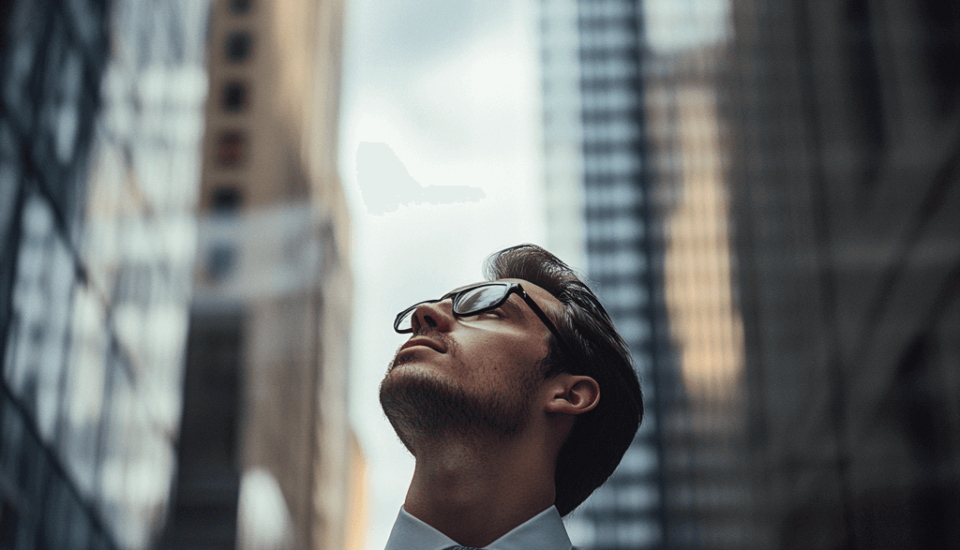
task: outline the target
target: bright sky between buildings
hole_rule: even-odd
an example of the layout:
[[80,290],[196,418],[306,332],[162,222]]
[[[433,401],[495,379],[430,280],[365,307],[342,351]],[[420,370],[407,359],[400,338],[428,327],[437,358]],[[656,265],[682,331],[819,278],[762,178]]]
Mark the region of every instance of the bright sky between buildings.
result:
[[529,0],[451,2],[447,0],[401,1],[356,0],[347,5],[339,169],[352,211],[355,306],[351,368],[351,416],[367,457],[370,485],[368,550],[382,549],[404,497],[415,463],[394,434],[378,403],[378,387],[390,360],[405,338],[391,330],[395,313],[415,302],[440,296],[456,286],[481,279],[481,262],[493,251],[524,242],[542,243],[545,236],[540,188],[541,159],[538,52],[535,4]]

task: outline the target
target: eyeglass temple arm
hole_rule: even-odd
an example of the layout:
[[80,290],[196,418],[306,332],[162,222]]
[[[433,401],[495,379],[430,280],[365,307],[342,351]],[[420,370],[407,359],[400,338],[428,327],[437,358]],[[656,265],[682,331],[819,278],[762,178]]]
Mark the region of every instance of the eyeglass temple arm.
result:
[[566,351],[570,351],[566,344],[566,343],[553,323],[546,314],[539,306],[521,287],[517,293],[521,296],[531,309],[541,320],[561,346]]

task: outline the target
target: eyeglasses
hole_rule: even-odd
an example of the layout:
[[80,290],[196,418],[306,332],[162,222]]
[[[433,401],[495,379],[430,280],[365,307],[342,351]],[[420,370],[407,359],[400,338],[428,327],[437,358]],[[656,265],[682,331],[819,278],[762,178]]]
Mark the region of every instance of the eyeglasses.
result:
[[488,282],[449,293],[437,300],[428,300],[414,304],[397,315],[394,325],[395,331],[399,333],[409,333],[413,332],[412,318],[418,306],[424,304],[441,302],[447,299],[452,299],[452,311],[456,317],[460,317],[476,315],[498,308],[506,302],[511,294],[515,293],[521,297],[546,326],[563,348],[567,347],[556,327],[534,300],[525,292],[519,283],[511,282]]

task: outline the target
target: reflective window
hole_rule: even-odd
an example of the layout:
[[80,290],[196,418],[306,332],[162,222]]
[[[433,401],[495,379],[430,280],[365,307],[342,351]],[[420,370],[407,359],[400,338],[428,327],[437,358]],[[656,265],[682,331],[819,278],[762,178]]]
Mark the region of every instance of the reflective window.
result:
[[647,547],[652,545],[660,540],[660,531],[658,525],[652,521],[638,521],[626,522],[618,524],[616,529],[617,537],[617,543],[622,547],[634,548],[641,547]]
[[231,274],[236,266],[236,259],[237,255],[235,247],[231,245],[219,245],[211,247],[208,253],[206,261],[207,274],[210,279],[219,282]]
[[[627,450],[622,459],[617,471],[618,473],[629,474],[648,474],[655,473],[658,463],[657,454],[655,450],[647,447],[637,446],[633,446]],[[644,425],[650,420],[645,414]]]
[[[0,52],[0,196],[0,348],[3,385],[0,400],[0,548],[144,549],[163,521],[173,472],[173,449],[179,418],[186,315],[193,270],[193,228],[207,82],[204,41],[209,3],[156,0],[148,7],[138,0],[47,2],[17,0],[4,6],[4,47]],[[24,170],[23,158],[31,159],[31,171]]]
[[239,190],[233,186],[221,186],[214,190],[211,199],[211,208],[215,213],[226,214],[233,214],[239,209],[242,203],[242,196]]

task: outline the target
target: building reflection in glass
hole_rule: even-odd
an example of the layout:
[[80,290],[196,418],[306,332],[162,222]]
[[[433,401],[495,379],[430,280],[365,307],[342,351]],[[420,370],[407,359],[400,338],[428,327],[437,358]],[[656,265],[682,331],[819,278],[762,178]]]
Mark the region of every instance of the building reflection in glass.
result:
[[174,447],[181,408],[181,380],[196,233],[194,213],[200,174],[199,153],[207,82],[205,68],[207,2],[23,2],[5,5],[0,124],[0,343],[3,355],[0,401],[0,548],[145,548],[165,517],[175,461]]
[[575,544],[591,548],[954,548],[960,546],[960,436],[958,354],[960,331],[960,188],[958,142],[960,103],[960,13],[950,1],[807,1],[569,0],[542,3],[542,26],[547,217],[557,250],[583,258],[602,298],[633,349],[651,415],[617,473],[566,521]]

